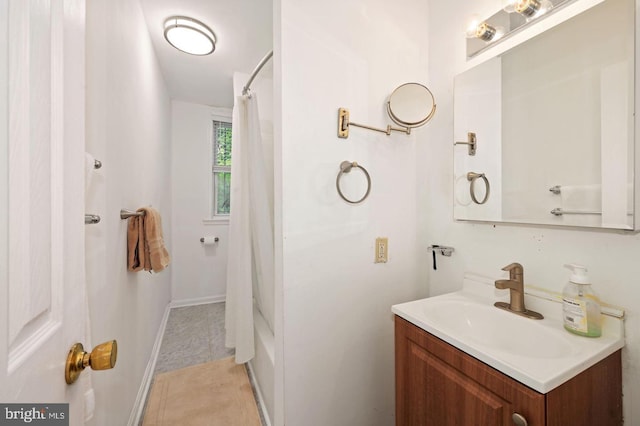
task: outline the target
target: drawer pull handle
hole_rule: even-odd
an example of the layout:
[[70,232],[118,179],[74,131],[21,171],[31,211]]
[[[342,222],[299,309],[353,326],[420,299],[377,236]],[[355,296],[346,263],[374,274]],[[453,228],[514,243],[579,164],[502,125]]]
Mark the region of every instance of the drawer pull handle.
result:
[[512,418],[515,426],[528,426],[528,423],[525,417],[520,414],[516,413],[513,413]]

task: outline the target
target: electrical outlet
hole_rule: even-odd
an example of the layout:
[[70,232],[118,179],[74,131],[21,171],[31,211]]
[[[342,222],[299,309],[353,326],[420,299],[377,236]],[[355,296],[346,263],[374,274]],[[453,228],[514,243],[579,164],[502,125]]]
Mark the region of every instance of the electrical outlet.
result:
[[388,238],[384,237],[377,237],[375,245],[375,258],[374,263],[387,263],[388,257]]

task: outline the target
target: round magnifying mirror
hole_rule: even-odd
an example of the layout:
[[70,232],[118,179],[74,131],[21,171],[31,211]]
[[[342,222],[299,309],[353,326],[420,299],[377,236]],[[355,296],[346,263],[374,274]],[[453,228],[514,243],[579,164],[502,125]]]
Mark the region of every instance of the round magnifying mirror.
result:
[[417,83],[406,83],[396,88],[390,96],[387,105],[387,110],[390,117],[396,124],[409,128],[419,127],[427,123],[434,115],[436,108],[435,100],[430,90],[424,85]]

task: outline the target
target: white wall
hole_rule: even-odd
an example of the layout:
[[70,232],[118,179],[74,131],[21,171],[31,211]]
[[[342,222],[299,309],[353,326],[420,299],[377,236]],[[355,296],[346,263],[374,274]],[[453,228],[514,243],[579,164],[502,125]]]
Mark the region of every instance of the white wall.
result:
[[[640,424],[640,408],[637,403],[640,398],[640,288],[637,282],[637,263],[640,258],[640,235],[609,232],[538,227],[463,223],[452,221],[453,199],[452,147],[453,137],[453,79],[455,74],[463,70],[465,59],[465,44],[464,33],[469,15],[474,12],[487,17],[500,7],[499,1],[490,0],[457,0],[449,2],[431,1],[428,20],[430,47],[429,68],[430,84],[438,102],[438,114],[427,130],[429,144],[418,145],[418,205],[419,213],[418,232],[420,264],[427,270],[431,296],[460,289],[464,271],[472,271],[492,277],[501,276],[500,268],[514,261],[522,263],[525,269],[525,281],[560,292],[567,279],[567,271],[562,267],[562,263],[577,262],[588,266],[595,290],[603,300],[626,307],[626,346],[623,352],[624,416],[626,424]],[[436,243],[454,246],[456,250],[451,258],[440,258],[437,272],[429,268],[426,245]]]
[[[173,100],[172,105],[172,153],[171,157],[172,177],[171,187],[172,197],[172,241],[174,245],[174,264],[172,270],[172,299],[173,303],[204,301],[217,301],[224,300],[226,288],[227,248],[228,221],[204,221],[212,216],[210,209],[212,185],[211,159],[212,155],[212,122],[214,109],[208,106]],[[220,239],[217,244],[204,246],[199,239],[206,236],[216,236]],[[215,110],[231,117],[231,110]]]
[[[276,171],[276,185],[281,184],[282,209],[276,209],[276,232],[282,224],[282,252],[276,277],[283,276],[276,294],[282,294],[282,310],[276,322],[277,360],[284,360],[284,419],[276,406],[276,423],[315,425],[388,425],[394,422],[394,347],[391,305],[426,295],[426,283],[418,279],[416,250],[416,146],[435,143],[423,137],[424,128],[417,130],[410,136],[399,134],[391,136],[354,128],[347,140],[337,138],[337,115],[339,106],[350,108],[352,121],[386,127],[385,101],[396,86],[409,81],[427,82],[427,3],[417,0],[350,2],[335,0],[316,2],[282,0],[275,3],[275,22],[282,22],[281,34],[276,37],[276,61],[281,61],[281,76],[276,65],[276,81],[282,80],[281,93],[276,92],[276,153],[281,154],[282,168]],[[373,181],[370,197],[360,205],[350,205],[339,198],[335,185],[340,163],[345,160],[357,161],[369,170]],[[374,241],[379,236],[389,237],[389,263],[374,264]],[[281,193],[276,189],[276,206]],[[279,335],[281,320],[284,334]]]
[[111,371],[91,372],[96,395],[96,415],[93,423],[97,425],[123,425],[127,423],[170,295],[171,265],[159,274],[144,272],[133,273],[126,270],[126,239],[127,221],[121,220],[118,213],[121,208],[135,209],[150,204],[162,214],[165,240],[169,253],[175,254],[171,243],[170,148],[171,123],[170,100],[155,55],[138,1],[122,0],[93,0],[87,2],[86,79],[87,85],[86,150],[102,161],[103,166],[94,177],[87,198],[87,211],[101,215],[100,224],[86,226],[86,263],[93,344],[116,338],[119,347],[116,367]]

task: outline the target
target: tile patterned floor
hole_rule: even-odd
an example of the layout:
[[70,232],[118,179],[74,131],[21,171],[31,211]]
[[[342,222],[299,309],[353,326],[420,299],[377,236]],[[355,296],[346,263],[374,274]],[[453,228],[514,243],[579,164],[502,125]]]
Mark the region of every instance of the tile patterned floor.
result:
[[[190,366],[233,356],[235,351],[224,346],[225,330],[224,326],[225,314],[225,303],[213,303],[171,309],[167,323],[155,368],[154,375]],[[262,423],[266,425],[265,419],[259,403],[258,406]],[[248,370],[249,377],[255,394],[254,378]]]
[[234,355],[234,349],[228,349],[224,346],[225,334],[224,325],[225,303],[215,303],[175,308],[171,309],[155,369],[154,374],[175,370],[189,366],[224,358]]

